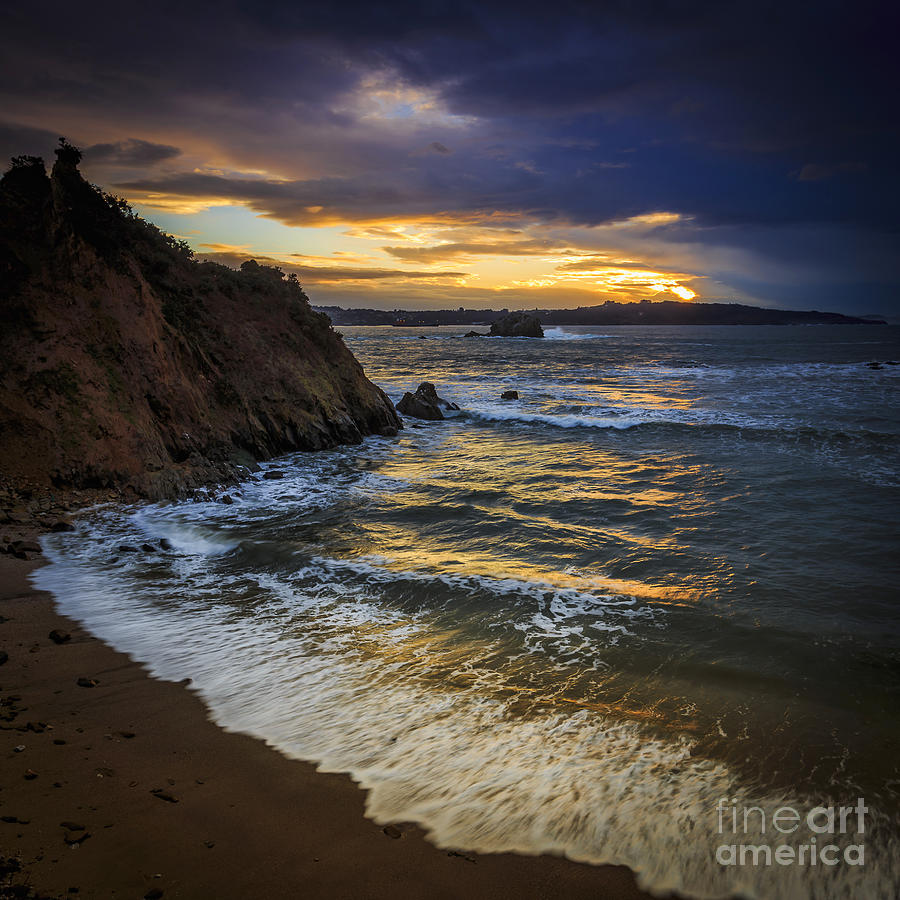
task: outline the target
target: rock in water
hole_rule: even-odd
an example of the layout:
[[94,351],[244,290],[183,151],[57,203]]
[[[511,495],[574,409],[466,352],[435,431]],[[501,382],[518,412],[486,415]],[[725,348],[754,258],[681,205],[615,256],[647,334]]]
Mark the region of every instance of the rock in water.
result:
[[434,384],[427,382],[422,382],[414,393],[407,392],[397,405],[397,409],[403,414],[415,418],[430,420],[440,420],[445,418],[441,409],[458,410],[458,405],[438,396]]
[[539,319],[535,315],[520,311],[511,313],[496,321],[491,325],[490,334],[494,336],[527,337],[543,337],[544,333]]
[[518,400],[519,398],[518,392],[515,390],[510,390],[502,393],[500,398],[503,400]]
[[401,400],[397,405],[397,410],[404,415],[414,418],[430,420],[440,420],[444,419],[443,413],[438,407],[420,399],[416,394],[406,392]]
[[459,410],[459,406],[455,403],[439,397],[436,391],[434,384],[427,382],[422,382],[416,390],[416,395],[425,401],[448,410]]
[[63,142],[49,177],[39,157],[16,157],[0,183],[0,296],[3,308],[0,335],[0,469],[6,477],[46,487],[130,490],[152,499],[176,496],[200,485],[232,481],[257,461],[295,450],[312,450],[360,440],[401,423],[389,399],[371,382],[324,314],[313,312],[297,278],[250,260],[237,269],[194,260],[191,248],[134,215],[125,203],[88,184],[77,169],[80,152]]

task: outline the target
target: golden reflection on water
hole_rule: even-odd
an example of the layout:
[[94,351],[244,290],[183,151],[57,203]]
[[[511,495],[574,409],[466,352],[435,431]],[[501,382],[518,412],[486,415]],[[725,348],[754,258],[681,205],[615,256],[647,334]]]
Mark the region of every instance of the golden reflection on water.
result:
[[[391,510],[389,516],[358,524],[360,540],[355,551],[391,572],[422,572],[436,577],[512,579],[541,588],[633,598],[671,606],[692,605],[709,596],[731,575],[724,557],[709,558],[706,568],[660,573],[657,565],[653,582],[608,571],[608,563],[625,561],[631,568],[658,561],[665,554],[672,559],[689,556],[697,520],[713,513],[702,487],[720,478],[718,471],[663,450],[636,459],[617,450],[569,441],[535,441],[531,436],[447,431],[427,454],[420,452],[414,434],[379,470],[393,486],[372,496],[378,506]],[[672,399],[642,391],[642,400],[662,404]],[[603,519],[588,518],[592,510],[602,510]]]
[[[629,408],[640,407],[652,410],[690,409],[695,403],[695,386],[685,379],[673,378],[666,380],[666,389],[673,394],[661,394],[641,387],[618,384],[604,384],[590,401],[600,405]],[[584,392],[584,385],[572,385],[572,391]],[[686,395],[680,396],[674,392],[684,391]]]
[[[529,717],[555,710],[562,712],[581,710],[614,720],[628,720],[678,733],[696,733],[702,729],[696,719],[674,716],[670,710],[660,709],[668,701],[657,697],[643,704],[634,697],[611,700],[584,697],[585,691],[594,694],[601,689],[606,678],[601,670],[595,671],[586,685],[584,672],[551,667],[540,674],[541,686],[516,683],[516,677],[526,673],[533,677],[536,673],[531,660],[511,665],[513,659],[498,653],[489,641],[464,637],[461,629],[430,629],[426,632],[407,630],[411,620],[391,624],[361,623],[355,627],[354,643],[358,652],[368,659],[379,658],[388,677],[414,680],[449,694],[471,695],[473,689],[481,696],[502,701],[504,716]],[[505,664],[498,667],[489,665],[492,658]]]
[[[649,661],[644,680],[631,682],[614,641],[571,654],[568,644],[557,654],[534,653],[513,634],[492,633],[503,604],[492,607],[489,595],[504,581],[526,619],[570,603],[560,623],[590,628],[588,619],[616,606],[640,613],[647,604],[675,610],[713,601],[732,576],[725,554],[698,558],[695,533],[706,517],[714,515],[709,488],[722,482],[721,470],[660,446],[636,454],[614,442],[604,445],[591,432],[537,437],[528,430],[460,429],[449,426],[404,432],[393,454],[377,463],[383,486],[367,487],[376,514],[354,521],[355,536],[341,554],[401,577],[389,580],[403,604],[416,603],[421,592],[420,617],[354,627],[356,652],[382,660],[389,676],[425,682],[429,689],[494,698],[510,716],[584,713],[640,723],[654,729],[693,733],[702,729],[668,685],[659,682]],[[591,393],[582,408],[640,406],[649,409],[690,409],[692,396],[679,396],[679,380],[667,381],[665,396],[645,387],[606,386]],[[459,627],[442,603],[463,604],[473,595],[472,620]]]

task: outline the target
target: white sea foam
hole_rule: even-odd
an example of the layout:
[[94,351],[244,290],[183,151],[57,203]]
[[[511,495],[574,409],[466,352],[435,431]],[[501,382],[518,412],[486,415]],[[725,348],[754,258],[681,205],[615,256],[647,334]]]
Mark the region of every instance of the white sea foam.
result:
[[532,411],[526,408],[481,403],[467,406],[464,412],[472,418],[489,421],[547,425],[560,428],[597,428],[622,430],[648,425],[703,426],[725,426],[739,428],[756,428],[769,430],[790,427],[791,423],[774,416],[751,415],[737,411],[704,409],[700,408],[652,408],[636,406],[628,407],[582,407],[578,413]]
[[[164,587],[98,569],[82,536],[52,536],[45,541],[51,564],[35,573],[37,586],[55,592],[62,612],[80,619],[92,631],[148,665],[154,675],[176,681],[189,676],[219,725],[261,738],[289,756],[315,761],[325,771],[348,772],[368,791],[366,813],[378,822],[417,821],[437,845],[488,852],[559,853],[583,862],[629,864],[645,888],[700,897],[748,896],[771,900],[894,896],[899,886],[892,871],[897,846],[868,846],[865,868],[721,867],[712,856],[723,839],[717,832],[716,805],[723,796],[772,811],[783,804],[809,809],[809,799],[755,791],[724,764],[694,756],[690,738],[651,736],[640,724],[614,719],[600,711],[551,702],[527,717],[517,714],[501,675],[470,664],[448,636],[430,631],[426,620],[383,607],[374,588],[340,592],[342,563],[320,559],[312,564],[331,576],[305,591],[271,574],[253,576],[265,597],[250,615],[236,616],[234,607],[214,599],[235,585],[199,570],[188,593],[177,583]],[[443,682],[427,676],[442,661],[458,667],[459,677]],[[370,559],[349,564],[375,578],[383,568]],[[499,582],[494,586],[528,593],[535,588]],[[784,843],[800,843],[801,836],[785,835]],[[559,603],[587,600],[564,594]],[[540,695],[528,694],[533,706],[540,707]]]
[[586,340],[591,340],[603,338],[609,338],[610,334],[592,333],[587,333],[568,331],[561,327],[549,327],[544,329],[544,340],[551,340],[569,341]]

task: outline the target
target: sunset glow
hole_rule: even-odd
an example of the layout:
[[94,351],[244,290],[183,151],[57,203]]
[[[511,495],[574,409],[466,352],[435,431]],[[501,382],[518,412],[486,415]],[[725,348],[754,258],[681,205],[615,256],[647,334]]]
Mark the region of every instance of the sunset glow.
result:
[[[883,130],[887,63],[871,46],[863,58],[850,61],[841,42],[826,55],[835,69],[817,74],[834,30],[812,38],[805,19],[782,48],[751,19],[740,24],[749,52],[718,61],[722,71],[710,80],[704,53],[684,54],[682,26],[697,34],[698,46],[715,46],[716,16],[703,12],[679,25],[665,18],[649,31],[638,14],[575,10],[569,19],[545,9],[535,30],[482,7],[422,15],[418,8],[384,21],[313,10],[309,24],[280,8],[250,16],[241,6],[215,20],[186,10],[209,46],[166,55],[171,65],[153,78],[172,33],[150,10],[135,19],[128,41],[112,34],[103,46],[132,48],[107,57],[101,74],[88,47],[114,27],[110,18],[88,9],[63,30],[91,36],[65,42],[7,21],[0,152],[49,155],[60,133],[84,149],[83,169],[91,181],[131,202],[141,215],[188,242],[198,254],[235,266],[251,256],[297,273],[316,304],[389,308],[568,307],[601,303],[676,300],[877,313],[897,302],[896,247],[883,213],[895,152],[892,138],[868,139]],[[817,91],[834,104],[810,105]],[[758,50],[766,67],[748,62]],[[796,46],[800,30],[810,46]]]

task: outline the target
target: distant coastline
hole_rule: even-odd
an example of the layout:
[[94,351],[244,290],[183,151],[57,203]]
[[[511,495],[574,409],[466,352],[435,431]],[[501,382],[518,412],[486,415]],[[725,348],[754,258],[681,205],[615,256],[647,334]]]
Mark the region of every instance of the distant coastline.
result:
[[[543,324],[551,326],[580,325],[737,325],[882,324],[889,324],[880,316],[855,317],[829,312],[773,309],[726,303],[698,303],[673,301],[626,303],[609,301],[601,305],[571,309],[535,309],[527,311],[538,316]],[[511,311],[507,309],[407,310],[386,310],[359,308],[346,309],[336,306],[314,306],[315,311],[328,315],[334,326],[375,325],[418,327],[453,325],[487,325]]]

